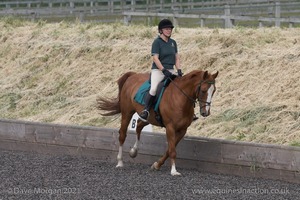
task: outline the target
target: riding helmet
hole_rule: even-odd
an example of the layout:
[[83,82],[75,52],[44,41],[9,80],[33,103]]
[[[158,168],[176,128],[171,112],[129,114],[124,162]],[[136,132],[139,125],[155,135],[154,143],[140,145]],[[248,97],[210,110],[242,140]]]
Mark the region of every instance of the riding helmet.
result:
[[172,28],[173,30],[174,27],[172,23],[169,19],[164,19],[160,21],[158,25],[158,28],[159,32],[164,28]]

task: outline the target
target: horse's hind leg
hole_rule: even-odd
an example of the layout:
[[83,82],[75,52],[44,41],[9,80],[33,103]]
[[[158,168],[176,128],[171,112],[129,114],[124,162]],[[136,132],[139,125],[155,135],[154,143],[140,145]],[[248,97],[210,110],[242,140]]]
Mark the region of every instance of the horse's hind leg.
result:
[[147,125],[149,124],[146,122],[144,122],[140,120],[138,120],[136,131],[136,141],[134,145],[129,152],[129,155],[133,158],[135,158],[136,157],[138,153],[138,149],[140,138],[141,132],[143,128]]
[[119,130],[119,149],[117,157],[118,163],[116,167],[122,167],[124,166],[123,161],[123,145],[125,141],[127,134],[127,128],[130,122],[132,115],[130,115],[122,114],[121,122],[121,126]]

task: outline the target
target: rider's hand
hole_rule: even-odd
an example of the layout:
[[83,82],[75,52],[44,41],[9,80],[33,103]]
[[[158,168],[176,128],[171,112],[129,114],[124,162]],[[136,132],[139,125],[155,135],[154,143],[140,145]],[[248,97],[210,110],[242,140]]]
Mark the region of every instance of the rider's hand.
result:
[[172,73],[168,70],[164,68],[162,71],[163,73],[166,77],[166,78],[170,78],[172,75]]
[[177,71],[179,77],[182,77],[183,75],[182,71],[183,70],[179,69]]

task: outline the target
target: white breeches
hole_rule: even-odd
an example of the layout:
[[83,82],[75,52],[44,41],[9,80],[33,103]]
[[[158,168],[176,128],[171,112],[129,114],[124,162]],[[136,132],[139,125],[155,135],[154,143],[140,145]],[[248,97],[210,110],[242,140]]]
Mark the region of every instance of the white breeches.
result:
[[[161,70],[157,69],[152,69],[151,72],[151,85],[149,93],[150,95],[155,96],[156,94],[158,85],[164,78],[165,77]],[[173,73],[174,73],[174,70],[173,69],[169,69],[170,72]]]

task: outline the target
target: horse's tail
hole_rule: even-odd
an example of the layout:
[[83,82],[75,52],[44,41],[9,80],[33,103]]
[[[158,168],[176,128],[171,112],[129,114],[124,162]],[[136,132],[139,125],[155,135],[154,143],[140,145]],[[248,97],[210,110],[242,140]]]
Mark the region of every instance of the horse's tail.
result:
[[115,98],[108,98],[98,97],[97,100],[97,108],[100,110],[109,111],[105,113],[101,113],[101,115],[106,116],[110,116],[115,115],[121,113],[120,102],[120,95],[124,84],[128,78],[129,77],[137,73],[134,72],[128,72],[126,73],[118,79],[117,84],[118,82],[119,89],[118,96]]

